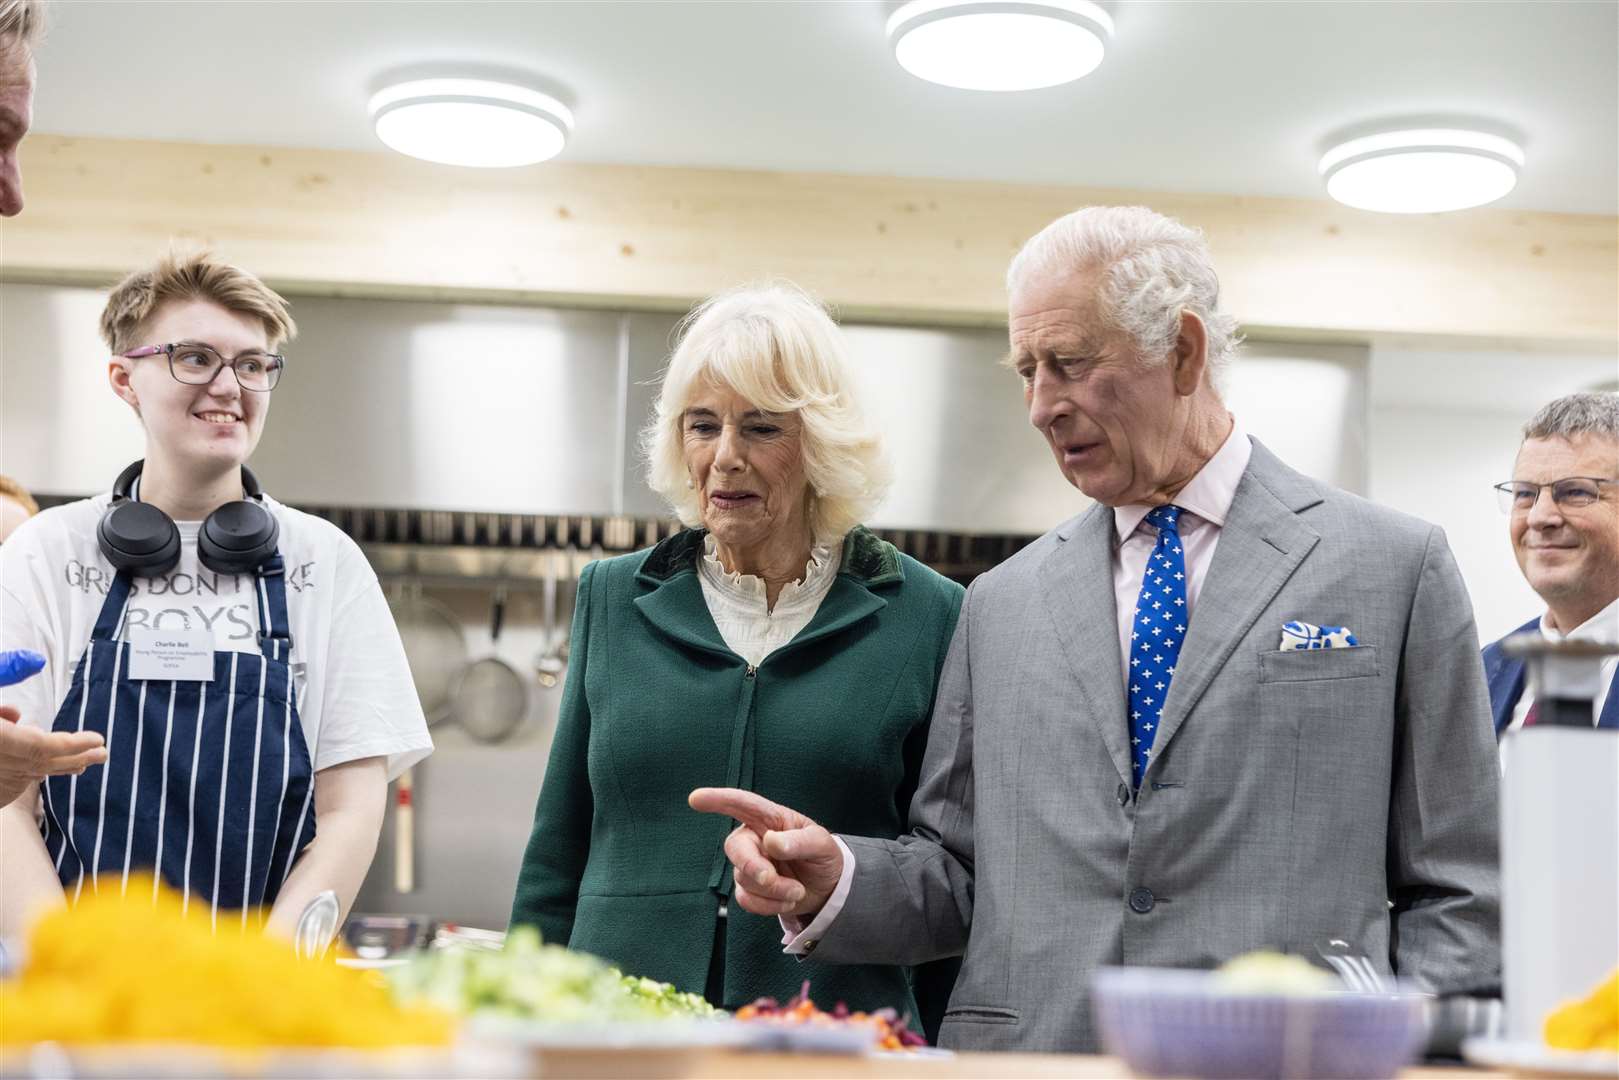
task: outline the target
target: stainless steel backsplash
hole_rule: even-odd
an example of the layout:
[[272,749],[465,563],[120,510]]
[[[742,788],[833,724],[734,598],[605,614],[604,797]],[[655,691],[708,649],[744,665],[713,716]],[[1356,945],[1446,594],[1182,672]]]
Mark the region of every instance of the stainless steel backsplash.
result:
[[[294,298],[300,336],[286,348],[290,364],[253,465],[268,489],[283,501],[328,506],[377,506],[538,514],[661,514],[665,510],[643,482],[637,442],[677,325],[674,316],[443,303]],[[1086,502],[1060,477],[1041,438],[1029,429],[1016,377],[996,363],[1006,346],[1000,331],[853,325],[846,328],[851,353],[895,465],[896,484],[873,526],[953,532],[1039,534]],[[106,351],[95,330],[104,294],[89,289],[9,284],[0,289],[0,469],[38,490],[64,494],[99,492],[141,450],[138,424],[106,386]],[[1365,350],[1355,347],[1251,345],[1232,373],[1227,396],[1253,432],[1302,469],[1354,491],[1365,485]]]

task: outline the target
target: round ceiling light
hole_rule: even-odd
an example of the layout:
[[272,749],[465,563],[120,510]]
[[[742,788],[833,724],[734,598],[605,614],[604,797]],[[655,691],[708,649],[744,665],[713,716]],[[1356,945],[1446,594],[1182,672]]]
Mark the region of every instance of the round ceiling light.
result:
[[1103,62],[1106,41],[1113,33],[1113,20],[1099,4],[1083,0],[912,0],[895,10],[887,21],[887,34],[897,60],[906,71],[930,82],[963,89],[989,91],[1029,90],[1064,84],[1087,75]]
[[409,156],[445,164],[478,167],[510,167],[538,163],[558,155],[574,125],[570,110],[554,98],[523,86],[486,80],[442,78],[416,80],[388,86],[373,95],[368,106],[376,132],[385,145]]
[[1319,169],[1331,198],[1355,208],[1390,213],[1431,213],[1459,210],[1484,205],[1502,198],[1513,189],[1526,158],[1520,146],[1501,136],[1460,129],[1408,129],[1355,138],[1334,147],[1321,158]]

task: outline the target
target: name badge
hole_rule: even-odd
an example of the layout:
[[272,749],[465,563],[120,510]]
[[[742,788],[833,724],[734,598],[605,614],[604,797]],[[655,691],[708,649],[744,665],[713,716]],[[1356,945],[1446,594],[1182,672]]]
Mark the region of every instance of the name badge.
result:
[[125,639],[130,645],[128,677],[141,680],[211,681],[214,673],[214,640],[211,632],[131,628],[126,631]]

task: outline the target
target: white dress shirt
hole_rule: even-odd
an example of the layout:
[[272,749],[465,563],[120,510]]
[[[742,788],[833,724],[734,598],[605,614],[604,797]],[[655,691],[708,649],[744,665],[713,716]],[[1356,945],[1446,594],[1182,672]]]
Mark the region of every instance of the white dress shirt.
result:
[[[1555,642],[1567,639],[1596,641],[1611,644],[1619,643],[1619,600],[1615,600],[1591,618],[1564,636],[1548,624],[1549,614],[1542,616],[1539,625],[1540,632],[1547,640]],[[1592,724],[1598,723],[1616,673],[1619,668],[1619,656],[1608,656],[1600,661],[1600,683],[1593,704]],[[1522,727],[1525,718],[1535,699],[1534,690],[1527,682],[1515,707],[1508,730],[1516,730]]]
[[[1182,508],[1177,527],[1187,574],[1186,593],[1188,619],[1195,610],[1226,517],[1252,453],[1252,444],[1239,423],[1234,422],[1231,433],[1214,455],[1173,499],[1173,504]],[[1154,506],[1146,504],[1127,504],[1114,508],[1115,542],[1112,567],[1120,641],[1121,679],[1128,679],[1134,612],[1149,558],[1156,545],[1158,531],[1144,520]]]
[[[1172,500],[1183,512],[1177,521],[1186,567],[1187,615],[1191,616],[1213,558],[1219,535],[1252,453],[1252,445],[1240,423],[1235,421],[1225,442]],[[1148,560],[1157,542],[1157,530],[1144,521],[1153,505],[1125,504],[1114,508],[1115,541],[1112,566],[1120,644],[1121,681],[1127,682],[1133,614]],[[840,839],[835,838],[844,859],[839,882],[825,905],[808,926],[792,916],[782,916],[784,952],[807,955],[830,926],[845,903],[854,872],[854,855]]]

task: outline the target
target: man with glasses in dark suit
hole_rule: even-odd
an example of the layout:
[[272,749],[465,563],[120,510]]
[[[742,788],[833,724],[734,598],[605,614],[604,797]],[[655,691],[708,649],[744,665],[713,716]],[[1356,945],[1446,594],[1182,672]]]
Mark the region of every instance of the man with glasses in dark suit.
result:
[[[1513,633],[1540,633],[1553,642],[1567,638],[1619,643],[1619,393],[1589,392],[1565,396],[1545,406],[1526,424],[1512,479],[1496,486],[1502,508],[1509,516],[1509,535],[1519,566],[1526,580],[1546,604],[1546,610]],[[1506,656],[1502,638],[1483,649],[1497,736],[1540,720],[1522,660]],[[1593,722],[1596,727],[1619,728],[1619,694],[1614,693],[1619,656],[1603,659],[1600,686],[1594,702]]]

